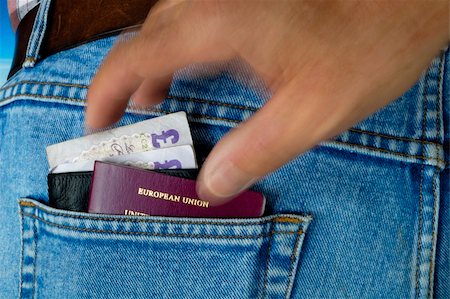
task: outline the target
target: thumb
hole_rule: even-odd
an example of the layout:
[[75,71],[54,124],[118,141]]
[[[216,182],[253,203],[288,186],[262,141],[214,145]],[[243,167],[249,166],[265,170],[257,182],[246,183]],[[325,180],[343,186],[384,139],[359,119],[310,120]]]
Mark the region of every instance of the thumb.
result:
[[354,121],[341,115],[349,115],[339,108],[334,101],[330,101],[323,95],[316,93],[305,94],[299,99],[299,89],[302,90],[301,85],[291,81],[291,85],[280,88],[271,100],[249,119],[227,134],[213,149],[206,161],[198,177],[197,192],[201,198],[210,200],[214,204],[222,204],[246,189],[263,176],[275,170],[324,139],[338,133],[340,129],[344,129],[347,121]]

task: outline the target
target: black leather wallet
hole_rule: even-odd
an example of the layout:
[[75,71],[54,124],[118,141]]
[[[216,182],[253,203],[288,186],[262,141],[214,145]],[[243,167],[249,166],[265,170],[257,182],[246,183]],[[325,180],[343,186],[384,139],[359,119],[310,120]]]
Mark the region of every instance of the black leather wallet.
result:
[[[49,204],[52,207],[65,210],[81,212],[86,212],[88,208],[89,195],[93,172],[76,172],[70,173],[48,174],[48,182]],[[167,169],[165,170],[152,170],[154,171],[174,176],[190,179],[196,179],[198,174],[198,169]]]
[[93,172],[73,172],[75,173],[70,173],[48,174],[49,205],[54,208],[66,210],[82,212],[87,211],[88,206],[89,194],[92,177]]

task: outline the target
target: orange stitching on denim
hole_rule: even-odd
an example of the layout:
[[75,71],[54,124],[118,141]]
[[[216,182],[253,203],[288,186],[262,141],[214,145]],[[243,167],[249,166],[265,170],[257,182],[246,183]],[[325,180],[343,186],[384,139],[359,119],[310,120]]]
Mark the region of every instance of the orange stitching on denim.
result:
[[[213,120],[217,120],[235,123],[240,123],[241,121],[242,120],[229,119],[227,118],[217,117],[206,115],[197,114],[185,111],[188,117],[193,118],[208,119]],[[159,108],[151,107],[153,108],[146,109],[143,111],[150,112],[163,113],[167,114],[168,113],[172,113],[173,111],[164,110]]]
[[33,267],[33,273],[32,292],[32,296],[35,297],[35,293],[36,275],[36,266],[37,254],[38,254],[37,250],[38,234],[37,235],[36,221],[33,221],[33,230],[34,244],[34,248]]
[[[206,115],[196,114],[188,112],[186,112],[187,115],[192,118],[201,118],[205,119],[218,120],[235,123],[239,123],[242,121],[240,120],[228,119],[226,118],[210,116]],[[152,111],[162,113],[170,113],[173,111],[169,111],[157,108],[154,108],[147,111]]]
[[[441,59],[439,66],[439,74],[438,95],[436,103],[437,103],[437,111],[435,120],[436,130],[436,140],[440,141],[441,122],[441,118],[443,117],[441,109],[441,103],[443,103],[443,96],[442,92],[444,83],[444,75],[443,73],[444,69],[445,53],[443,53],[442,52]],[[439,150],[436,155],[439,156],[440,151],[440,147]]]
[[[295,258],[295,253],[298,247],[299,242],[299,238],[297,238],[294,248],[293,252],[291,256],[291,261],[294,262]],[[304,233],[301,227],[298,230],[297,234],[300,235]]]
[[[429,161],[435,161],[446,165],[446,162],[444,160],[433,158],[416,155],[411,155],[384,149],[367,146],[359,144],[349,143],[351,142],[345,142],[333,140],[329,142],[332,142],[356,146],[359,147],[371,149],[377,151],[388,153],[395,154],[402,156],[407,157],[417,158]],[[234,120],[220,117],[216,117],[196,114],[191,113],[187,113],[188,116],[196,118],[202,118],[206,119],[219,120],[236,123],[240,123],[240,120]],[[49,96],[26,94],[22,94],[19,96],[28,96],[40,98],[52,98],[76,102],[84,102],[84,100],[57,96]],[[150,111],[162,113],[168,113],[173,112],[157,108],[152,109],[147,111]],[[15,95],[10,97],[5,98],[2,100],[6,100],[15,97],[20,95]]]
[[45,82],[26,80],[28,81],[20,81],[0,88],[0,91],[8,89],[14,87],[18,85],[28,84],[39,85],[54,85],[68,87],[74,87],[86,89],[90,86],[86,85],[78,84],[67,83],[51,82],[43,81]]
[[350,132],[360,133],[372,136],[376,136],[380,137],[402,141],[410,142],[414,142],[433,145],[439,146],[441,144],[438,144],[434,142],[423,140],[416,139],[404,137],[400,137],[384,134],[379,133],[370,131],[362,130],[354,128],[349,129]]
[[81,102],[85,102],[85,100],[83,99],[67,98],[69,97],[55,96],[39,95],[31,94],[18,94],[7,97],[6,97],[0,100],[0,104],[3,100],[4,101],[20,96],[26,96],[39,98],[52,99],[57,99],[64,100],[70,102],[75,102],[79,103]]
[[[168,95],[166,99],[170,99],[182,101],[188,101],[208,104],[227,107],[244,110],[249,110],[255,112],[259,109],[257,108],[248,106],[232,104],[233,103],[224,103],[212,100],[208,100],[204,99],[187,97],[181,97],[173,95]],[[28,81],[22,81],[9,85],[0,88],[0,91],[8,89],[18,85],[26,84],[43,85],[54,85],[68,87],[73,87],[85,89],[89,87],[88,85],[78,84],[66,83],[50,82],[42,81],[44,82],[36,81],[32,81],[26,80]]]
[[19,204],[22,206],[33,207],[37,206],[35,204],[30,202],[24,201],[19,201]]
[[[170,95],[166,98],[181,101],[190,101],[220,106],[229,107],[237,109],[252,111],[254,112],[259,109],[252,107],[219,102],[210,100],[191,98],[184,98]],[[352,128],[348,131],[357,133],[366,134],[372,136],[377,136],[389,139],[427,144],[438,146],[441,145],[434,142],[404,137],[400,137],[384,134],[364,130]],[[47,82],[21,81],[8,86],[4,86],[0,91],[22,84],[42,84],[40,85],[50,84],[69,87],[88,88],[87,85],[63,83],[51,82]],[[17,94],[2,99],[0,102],[19,96],[27,96],[47,98],[53,98],[73,102],[85,102],[85,99],[76,99],[58,96],[50,96],[27,94]],[[191,117],[225,121],[235,123],[240,123],[242,120],[237,120],[219,117],[216,117],[198,114],[188,113]],[[155,108],[146,110],[147,111],[170,113],[170,111]]]
[[[120,219],[120,218],[96,216],[84,215],[73,215],[61,213],[50,211],[38,206],[33,206],[37,209],[47,214],[55,216],[59,216],[67,218],[87,220],[115,221],[124,222],[152,223],[177,224],[183,225],[184,224],[212,225],[223,226],[231,226],[238,225],[236,226],[249,225],[257,225],[271,223],[275,221],[282,223],[286,222],[276,220],[283,217],[278,217],[271,219],[253,222],[248,221],[246,222],[219,222],[197,221],[167,220],[145,219],[139,219],[139,217],[133,218],[128,218]],[[26,201],[20,201],[19,204],[24,205],[21,203],[29,203]],[[299,223],[303,222],[301,219]],[[213,220],[218,218],[212,218]]]
[[[417,247],[416,273],[416,295],[415,293],[416,298],[420,298],[420,270],[422,239],[423,211],[423,184],[424,170],[424,166],[422,163],[421,167],[421,171],[419,191],[419,227]],[[427,118],[426,120],[427,114],[427,99],[425,95],[427,91],[428,87],[429,73],[429,69],[426,74],[424,79],[425,81],[422,96],[423,111],[422,116],[422,139],[425,138],[427,123],[426,124]],[[424,151],[424,147],[422,144],[422,156]]]
[[[50,226],[53,226],[58,228],[91,233],[108,233],[122,235],[141,235],[161,237],[180,237],[195,238],[218,239],[252,239],[270,237],[271,233],[267,234],[247,235],[235,235],[231,236],[223,235],[193,234],[177,234],[157,233],[153,233],[138,231],[119,231],[96,229],[82,228],[64,225],[53,223],[38,216],[29,213],[21,212],[20,214],[24,216],[30,217],[42,222]],[[274,234],[296,235],[304,232],[292,231],[275,231]]]
[[263,289],[262,298],[265,298],[265,296],[267,292],[268,272],[268,271],[270,263],[270,256],[273,238],[274,230],[274,224],[272,221],[270,229],[270,236],[267,253],[267,260],[264,275],[263,285]]
[[432,248],[430,260],[429,282],[427,296],[429,298],[431,298],[432,286],[432,279],[434,275],[434,271],[433,258],[432,258],[436,249],[435,243],[436,241],[435,223],[436,213],[436,207],[438,199],[436,189],[436,183],[438,175],[438,169],[435,169],[432,180],[432,186],[434,203],[433,204],[433,208],[432,229]]
[[224,103],[212,100],[200,99],[199,98],[181,97],[171,95],[167,95],[167,99],[172,99],[182,101],[196,102],[201,103],[219,106],[229,107],[242,110],[247,110],[255,112],[260,108],[256,108],[247,106],[239,105],[228,103]]
[[[28,96],[38,98],[56,99],[65,101],[69,102],[82,103],[86,101],[83,99],[77,99],[59,96],[46,96],[42,95],[24,94],[17,94],[19,95],[14,95],[9,97],[3,98],[0,102],[8,100],[15,97],[22,96]],[[202,118],[207,119],[218,120],[235,123],[239,123],[242,121],[240,120],[236,120],[219,117],[215,117],[211,116],[196,114],[191,113],[187,113],[188,116],[195,118]],[[170,113],[174,111],[169,111],[157,108],[153,108],[151,109],[150,109],[145,110],[149,112]]]
[[[351,145],[358,147],[370,149],[381,152],[393,154],[406,157],[416,158],[428,161],[433,161],[441,163],[445,166],[447,164],[444,160],[433,158],[416,155],[411,155],[384,149],[367,146],[348,142],[344,142],[335,140],[331,140],[330,142],[335,142],[335,143]],[[239,120],[234,120],[220,117],[216,117],[204,115],[195,114],[191,113],[187,113],[188,116],[195,118],[200,118],[216,120],[220,120],[228,122],[238,123],[242,122]],[[79,103],[86,101],[81,99],[74,99],[65,97],[57,96],[48,96],[28,94],[19,94],[22,96],[29,96],[39,98],[51,98],[65,100]],[[173,112],[157,108],[152,108],[149,112],[151,111],[159,113],[168,113]],[[19,95],[15,95],[2,99],[7,100],[14,97],[19,96]]]
[[301,226],[298,230],[296,239],[293,251],[291,256],[291,260],[288,278],[288,281],[285,293],[285,297],[286,299],[288,298],[288,294],[289,286],[294,275],[292,272],[293,271],[296,254],[296,252],[300,242],[300,235],[304,234],[304,233]]
[[[430,262],[429,269],[430,267],[429,276],[429,281],[428,288],[427,297],[431,298],[432,288],[432,284],[435,268],[435,264],[433,264],[433,257],[436,251],[436,233],[435,229],[436,207],[438,199],[436,189],[436,185],[439,172],[436,168],[432,178],[432,186],[434,203],[433,204],[432,232],[432,249],[430,258]],[[440,131],[441,129],[440,125],[441,103],[443,100],[442,90],[444,82],[443,69],[444,67],[445,55],[444,51],[441,55],[441,58],[439,66],[439,81],[437,105],[436,130],[436,140],[439,140]]]
[[282,217],[278,217],[274,219],[274,222],[289,223],[300,223],[304,222],[300,219],[293,218],[289,217],[281,216]]
[[372,150],[381,152],[386,153],[388,153],[401,156],[413,158],[417,158],[422,160],[436,162],[442,163],[445,167],[446,163],[444,160],[433,158],[435,157],[428,157],[417,155],[412,155],[393,151],[374,147],[351,143],[349,142],[345,142],[334,140],[328,142],[332,143],[336,143],[346,145],[351,145],[357,147],[366,148]]
[[423,197],[423,174],[424,166],[422,163],[421,168],[420,184],[419,189],[419,231],[417,247],[416,271],[416,296],[414,297],[418,298],[419,296],[419,292],[420,288],[419,287],[420,265],[421,246],[422,224],[422,213],[423,207],[422,209]]
[[22,237],[20,238],[21,242],[21,253],[20,270],[20,274],[19,293],[19,298],[22,298],[23,280],[24,264],[25,256],[25,252],[24,248],[25,248],[24,240],[25,230],[24,217],[21,217],[21,227]]

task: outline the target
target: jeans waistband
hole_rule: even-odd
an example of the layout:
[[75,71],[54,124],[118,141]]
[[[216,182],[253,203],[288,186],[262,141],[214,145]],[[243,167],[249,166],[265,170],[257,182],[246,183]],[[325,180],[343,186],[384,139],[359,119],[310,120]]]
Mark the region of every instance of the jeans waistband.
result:
[[22,67],[33,67],[38,59],[43,59],[60,51],[69,49],[81,44],[115,34],[124,30],[139,27],[144,21],[151,7],[155,4],[157,0],[129,0],[125,2],[120,0],[110,0],[99,4],[89,0],[70,1],[66,0],[45,0],[32,9],[21,21],[16,31],[16,46],[13,64],[9,76],[11,76]]

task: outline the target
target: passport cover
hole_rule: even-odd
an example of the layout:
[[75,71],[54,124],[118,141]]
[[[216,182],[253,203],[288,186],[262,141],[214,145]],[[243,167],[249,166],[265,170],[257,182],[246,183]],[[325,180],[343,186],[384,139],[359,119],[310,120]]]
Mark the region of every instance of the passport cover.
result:
[[[48,183],[49,205],[52,207],[59,209],[80,212],[87,212],[88,210],[89,195],[93,173],[91,170],[86,172],[76,172],[52,174],[53,173],[48,174]],[[192,179],[196,178],[198,174],[198,169],[159,169],[157,170],[151,170],[158,172],[174,176]]]
[[141,169],[110,163],[95,161],[94,173],[91,187],[88,212],[106,214],[145,215],[152,215],[182,217],[259,217],[264,213],[265,197],[260,193],[252,191],[246,191],[230,201],[220,206],[213,206],[207,201],[199,199],[195,190],[196,182],[188,179],[176,177]]

